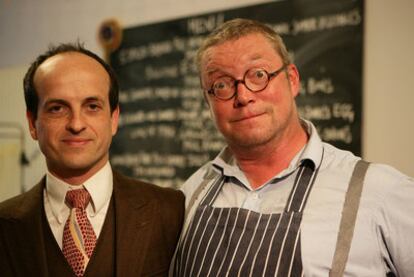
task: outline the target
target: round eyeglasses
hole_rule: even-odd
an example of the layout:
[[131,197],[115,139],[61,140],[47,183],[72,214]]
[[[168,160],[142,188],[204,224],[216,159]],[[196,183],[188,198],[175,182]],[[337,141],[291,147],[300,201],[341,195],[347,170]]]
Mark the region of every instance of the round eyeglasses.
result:
[[221,100],[229,100],[234,97],[237,93],[237,87],[238,83],[244,84],[249,91],[254,92],[260,92],[266,88],[271,78],[276,77],[280,72],[284,71],[288,67],[284,64],[281,68],[271,73],[269,73],[265,70],[261,68],[252,68],[246,71],[243,77],[240,81],[229,76],[224,76],[220,77],[214,81],[211,87],[206,93],[211,94],[217,98]]

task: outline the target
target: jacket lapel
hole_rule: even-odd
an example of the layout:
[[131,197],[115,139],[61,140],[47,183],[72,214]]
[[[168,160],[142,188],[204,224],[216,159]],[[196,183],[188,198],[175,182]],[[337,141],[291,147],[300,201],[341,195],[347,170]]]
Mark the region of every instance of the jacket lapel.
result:
[[10,215],[10,223],[7,228],[11,228],[4,233],[6,234],[8,246],[11,252],[17,252],[17,255],[12,255],[15,257],[19,257],[19,259],[15,261],[16,265],[15,267],[21,272],[20,276],[48,276],[47,265],[43,233],[42,219],[44,215],[43,196],[43,189],[45,185],[45,177],[43,180],[28,192],[22,196],[20,208]]
[[114,191],[115,211],[116,233],[116,276],[140,276],[143,266],[150,239],[152,223],[156,205],[146,198],[141,192],[137,183],[133,183],[127,179],[121,176],[114,171]]

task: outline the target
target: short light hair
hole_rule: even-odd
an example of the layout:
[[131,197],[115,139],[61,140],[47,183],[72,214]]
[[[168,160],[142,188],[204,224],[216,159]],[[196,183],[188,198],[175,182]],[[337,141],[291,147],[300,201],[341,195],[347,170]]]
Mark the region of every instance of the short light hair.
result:
[[228,41],[235,40],[250,34],[261,34],[268,40],[275,50],[280,56],[285,66],[291,63],[291,59],[282,38],[270,27],[260,22],[254,20],[239,18],[238,18],[225,22],[210,33],[205,39],[197,52],[196,58],[196,62],[200,75],[201,73],[201,64],[205,53],[209,48],[223,43]]

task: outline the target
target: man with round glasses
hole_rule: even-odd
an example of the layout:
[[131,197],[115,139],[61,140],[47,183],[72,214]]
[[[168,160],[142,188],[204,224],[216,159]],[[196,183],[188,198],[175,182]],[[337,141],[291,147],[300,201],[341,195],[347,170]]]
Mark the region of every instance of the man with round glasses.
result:
[[228,145],[213,159],[192,175],[182,187],[186,197],[186,220],[170,273],[177,276],[414,276],[414,240],[409,239],[414,230],[414,180],[386,165],[368,164],[349,152],[340,150],[329,144],[322,142],[313,124],[299,117],[295,101],[300,89],[300,80],[297,68],[291,61],[283,41],[271,28],[258,22],[244,19],[235,19],[225,23],[210,34],[199,49],[197,59],[202,88],[213,119]]

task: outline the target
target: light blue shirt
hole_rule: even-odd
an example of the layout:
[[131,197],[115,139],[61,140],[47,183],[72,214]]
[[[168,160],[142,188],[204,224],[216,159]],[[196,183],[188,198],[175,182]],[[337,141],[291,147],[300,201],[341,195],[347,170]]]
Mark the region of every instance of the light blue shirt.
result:
[[[320,165],[319,173],[311,191],[303,216],[301,227],[301,247],[302,259],[305,276],[327,276],[331,265],[336,242],[342,208],[349,181],[356,163],[360,158],[347,151],[340,150],[329,144],[322,142],[314,126],[309,122],[305,122],[310,137],[308,143],[294,158],[288,167],[256,190],[253,190],[228,148],[223,149],[215,159],[200,169],[186,181],[182,189],[186,195],[187,208],[193,193],[203,180],[207,171],[212,169],[228,177],[213,205],[217,207],[240,207],[262,213],[280,213],[284,208],[299,166],[304,159],[311,159],[316,165]],[[379,164],[371,164],[366,175],[348,262],[345,271],[345,276],[384,276],[391,270],[398,276],[414,276],[414,180],[391,167]],[[188,225],[195,208],[210,185],[207,185],[190,210],[184,228]]]

